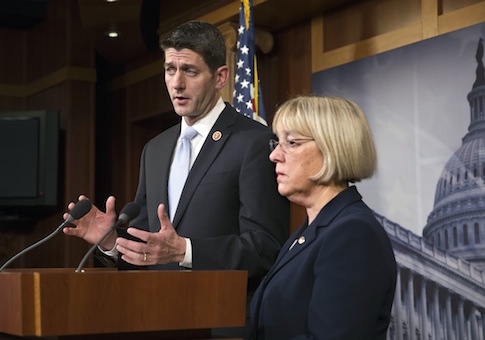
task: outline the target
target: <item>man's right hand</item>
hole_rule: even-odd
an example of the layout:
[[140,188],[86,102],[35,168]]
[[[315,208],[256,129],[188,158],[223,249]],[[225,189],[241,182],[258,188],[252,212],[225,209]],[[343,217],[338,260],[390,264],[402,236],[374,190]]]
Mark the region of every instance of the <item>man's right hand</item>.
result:
[[[78,220],[72,223],[77,227],[67,227],[62,230],[66,235],[79,237],[91,244],[98,242],[108,230],[112,227],[116,220],[115,201],[115,196],[109,196],[106,202],[106,212],[103,212],[93,205],[90,211],[85,216]],[[114,247],[116,238],[117,237],[116,233],[112,233],[112,235],[108,236],[100,245],[101,248],[105,250],[110,250]],[[89,199],[85,196],[81,194],[77,200],[84,200]],[[76,205],[72,201],[68,206],[69,211]],[[70,212],[66,212],[63,216],[65,220]]]

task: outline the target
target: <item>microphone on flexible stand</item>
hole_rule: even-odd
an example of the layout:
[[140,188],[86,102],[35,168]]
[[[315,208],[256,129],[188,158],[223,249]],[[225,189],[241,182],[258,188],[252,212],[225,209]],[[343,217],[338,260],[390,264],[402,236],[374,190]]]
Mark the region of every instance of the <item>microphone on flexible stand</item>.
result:
[[80,200],[76,204],[70,212],[66,220],[63,221],[53,232],[37,242],[26,248],[21,251],[12,257],[0,268],[0,272],[4,270],[9,264],[24,254],[38,246],[44,243],[50,239],[70,223],[81,218],[89,212],[92,206],[90,200]]
[[138,215],[140,211],[140,206],[134,202],[130,202],[125,205],[121,211],[117,221],[113,225],[112,227],[108,229],[102,237],[94,244],[92,246],[87,252],[77,267],[76,272],[81,272],[91,253],[93,253],[96,248],[101,244],[101,242],[105,240],[111,232],[121,225],[129,222],[134,219]]

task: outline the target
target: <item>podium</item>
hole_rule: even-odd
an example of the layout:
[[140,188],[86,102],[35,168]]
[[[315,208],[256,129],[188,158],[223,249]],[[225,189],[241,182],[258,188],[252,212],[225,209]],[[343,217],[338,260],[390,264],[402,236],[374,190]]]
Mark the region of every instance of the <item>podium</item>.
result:
[[169,338],[173,339],[210,338],[211,328],[244,327],[246,320],[246,301],[247,273],[243,271],[118,271],[114,269],[88,269],[77,274],[74,269],[32,269],[8,270],[0,273],[0,333],[21,337],[53,337],[69,339],[81,338],[118,339],[149,338],[150,333],[157,339]]

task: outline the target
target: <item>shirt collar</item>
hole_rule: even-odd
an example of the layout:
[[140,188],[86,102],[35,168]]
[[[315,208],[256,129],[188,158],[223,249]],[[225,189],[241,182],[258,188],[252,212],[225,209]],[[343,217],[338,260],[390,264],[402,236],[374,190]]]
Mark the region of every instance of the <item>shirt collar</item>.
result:
[[[222,112],[225,108],[225,104],[221,97],[219,98],[216,104],[206,116],[196,122],[192,127],[197,131],[199,135],[203,137],[204,141]],[[184,118],[181,121],[181,135],[183,135],[183,132],[188,126]]]

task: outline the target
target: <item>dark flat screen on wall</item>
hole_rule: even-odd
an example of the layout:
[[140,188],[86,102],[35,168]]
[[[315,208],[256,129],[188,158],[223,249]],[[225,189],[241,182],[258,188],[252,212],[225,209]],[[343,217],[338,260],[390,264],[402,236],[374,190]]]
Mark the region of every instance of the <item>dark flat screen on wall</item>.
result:
[[2,111],[0,116],[0,212],[9,208],[39,207],[56,206],[58,202],[59,117],[58,111],[18,111],[8,112]]
[[0,168],[0,199],[36,198],[39,193],[38,179],[39,163],[39,129],[40,123],[38,117],[33,117],[20,120],[5,120],[0,123],[0,158],[3,164]]

